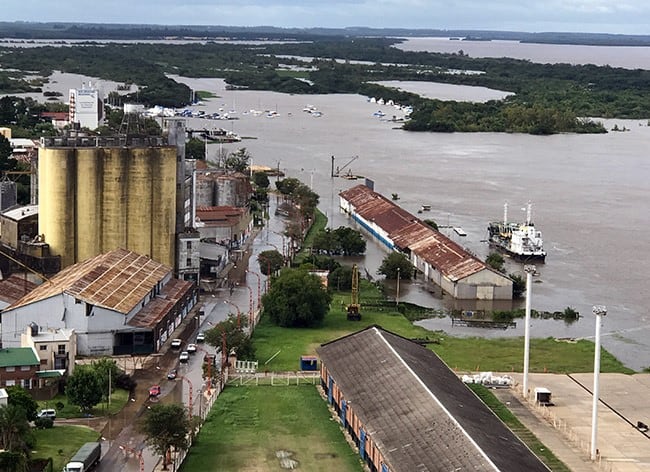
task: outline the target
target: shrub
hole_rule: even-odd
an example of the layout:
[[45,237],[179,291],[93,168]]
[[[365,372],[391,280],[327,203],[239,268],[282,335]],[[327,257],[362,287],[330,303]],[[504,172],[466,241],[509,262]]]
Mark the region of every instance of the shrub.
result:
[[54,423],[52,418],[48,418],[45,417],[41,418],[37,418],[34,422],[35,427],[38,429],[49,429],[53,427]]

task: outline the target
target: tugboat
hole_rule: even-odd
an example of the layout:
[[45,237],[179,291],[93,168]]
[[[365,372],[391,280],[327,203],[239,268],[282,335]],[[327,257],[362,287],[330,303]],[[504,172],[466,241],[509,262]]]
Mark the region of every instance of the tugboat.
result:
[[509,223],[507,219],[508,203],[504,203],[504,216],[502,222],[492,222],[488,224],[489,241],[490,245],[505,252],[517,260],[526,262],[531,261],[545,262],[546,252],[543,248],[543,244],[542,233],[536,229],[532,220],[532,204],[529,202],[526,209],[526,221],[523,223]]

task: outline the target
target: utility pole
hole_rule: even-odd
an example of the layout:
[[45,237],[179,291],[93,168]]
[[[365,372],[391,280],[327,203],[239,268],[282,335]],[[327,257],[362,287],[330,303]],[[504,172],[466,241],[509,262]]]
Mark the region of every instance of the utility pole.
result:
[[525,330],[524,353],[523,393],[525,398],[528,398],[528,384],[530,340],[530,329],[532,294],[532,276],[536,269],[535,265],[527,265],[523,268],[526,274],[526,293],[525,316]]
[[600,341],[602,317],[607,315],[607,310],[605,306],[601,305],[593,306],[592,312],[596,317],[595,341],[594,364],[594,369],[592,413],[591,449],[591,460],[594,461],[598,458],[597,440],[598,418],[599,388],[600,359],[601,341]]

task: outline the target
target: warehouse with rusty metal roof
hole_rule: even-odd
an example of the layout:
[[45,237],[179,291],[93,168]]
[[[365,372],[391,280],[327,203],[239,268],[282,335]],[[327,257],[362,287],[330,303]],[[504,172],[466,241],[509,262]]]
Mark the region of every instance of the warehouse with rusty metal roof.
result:
[[371,470],[385,472],[511,471],[548,472],[548,468],[535,455],[444,363],[434,352],[414,342],[376,326],[371,327],[322,345],[317,350],[321,360],[320,378],[329,402],[335,410],[342,425],[354,439],[361,457]]
[[148,257],[125,249],[116,249],[68,267],[11,304],[2,311],[2,344],[6,347],[20,346],[20,334],[32,323],[44,328],[63,328],[74,329],[77,334],[78,355],[95,355],[144,354],[156,352],[198,301],[198,291],[194,283],[173,278],[171,268]]
[[340,208],[345,212],[366,231],[389,249],[399,251],[405,254],[413,265],[423,276],[425,280],[438,286],[444,291],[456,299],[495,300],[512,300],[512,280],[492,269],[461,246],[383,196],[364,185],[358,185],[340,193]]

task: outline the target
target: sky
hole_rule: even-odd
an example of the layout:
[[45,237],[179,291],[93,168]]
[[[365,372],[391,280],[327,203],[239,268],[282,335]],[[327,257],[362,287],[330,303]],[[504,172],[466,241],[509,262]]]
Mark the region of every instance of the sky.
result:
[[650,34],[650,0],[429,0],[84,0],[2,0],[0,8],[0,21],[119,23],[185,25],[266,26],[289,27],[348,27],[352,26],[447,29],[480,29],[506,31],[545,32],[581,32],[631,34]]

